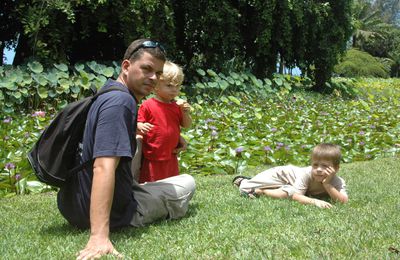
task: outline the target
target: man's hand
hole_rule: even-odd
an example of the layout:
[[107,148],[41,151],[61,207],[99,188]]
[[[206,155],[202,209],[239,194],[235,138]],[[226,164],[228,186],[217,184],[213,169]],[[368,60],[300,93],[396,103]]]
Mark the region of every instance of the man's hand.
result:
[[179,141],[178,145],[173,151],[174,154],[178,154],[182,151],[185,151],[187,148],[187,143],[185,139],[181,136],[179,137]]
[[331,181],[336,174],[336,170],[332,167],[331,166],[325,169],[326,178],[322,181],[322,184],[330,184],[331,182]]
[[149,123],[138,122],[137,125],[137,134],[141,135],[145,135],[155,126]]
[[77,260],[95,259],[99,259],[100,257],[104,255],[111,254],[119,258],[123,258],[123,254],[122,256],[114,247],[108,237],[104,238],[100,238],[92,236],[91,236],[85,248],[79,252],[77,254]]

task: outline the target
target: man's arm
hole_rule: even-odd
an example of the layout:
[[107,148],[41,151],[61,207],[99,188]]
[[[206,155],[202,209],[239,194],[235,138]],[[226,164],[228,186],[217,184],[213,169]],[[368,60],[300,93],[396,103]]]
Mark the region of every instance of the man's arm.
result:
[[95,159],[93,170],[93,177],[90,208],[90,221],[91,231],[89,240],[85,248],[79,252],[77,259],[87,259],[98,258],[103,255],[108,254],[113,254],[119,257],[121,256],[114,248],[109,238],[110,213],[112,204],[115,185],[115,171],[119,162],[119,157],[100,157]]

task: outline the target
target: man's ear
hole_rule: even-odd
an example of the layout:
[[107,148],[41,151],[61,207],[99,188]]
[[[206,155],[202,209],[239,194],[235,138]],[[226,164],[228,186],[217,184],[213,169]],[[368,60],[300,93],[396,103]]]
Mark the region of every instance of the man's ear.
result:
[[127,74],[130,66],[131,64],[129,60],[126,59],[122,61],[121,66],[121,71],[123,74]]

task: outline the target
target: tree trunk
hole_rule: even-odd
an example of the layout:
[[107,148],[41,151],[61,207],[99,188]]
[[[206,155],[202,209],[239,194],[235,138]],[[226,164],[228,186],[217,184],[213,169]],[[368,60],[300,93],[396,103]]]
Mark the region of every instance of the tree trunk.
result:
[[17,46],[15,50],[15,56],[13,61],[13,65],[19,65],[25,62],[26,59],[32,55],[32,50],[29,48],[28,39],[23,33],[20,33]]

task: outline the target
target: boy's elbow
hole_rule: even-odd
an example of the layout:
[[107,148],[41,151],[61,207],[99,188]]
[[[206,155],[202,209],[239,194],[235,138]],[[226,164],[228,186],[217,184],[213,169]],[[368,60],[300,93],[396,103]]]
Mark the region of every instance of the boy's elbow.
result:
[[339,202],[343,204],[348,203],[349,199],[348,200],[348,196],[344,196],[338,200]]

